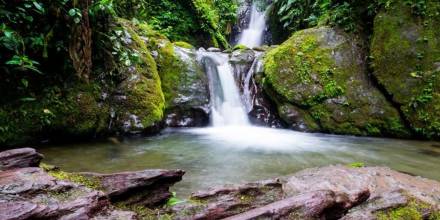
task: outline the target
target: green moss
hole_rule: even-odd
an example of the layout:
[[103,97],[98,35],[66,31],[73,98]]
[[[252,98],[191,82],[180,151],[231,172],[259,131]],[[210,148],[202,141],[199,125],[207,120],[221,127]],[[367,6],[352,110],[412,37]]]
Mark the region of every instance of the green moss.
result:
[[341,134],[380,136],[385,135],[404,136],[408,134],[398,112],[390,105],[382,94],[375,88],[371,84],[365,76],[366,72],[366,63],[359,63],[360,57],[363,53],[361,41],[355,35],[344,33],[339,30],[326,27],[320,27],[301,31],[294,33],[291,38],[278,47],[267,52],[264,59],[264,66],[265,76],[264,83],[268,84],[265,88],[271,88],[279,96],[271,99],[279,99],[278,103],[289,103],[307,112],[309,117],[303,114],[302,118],[308,127],[319,127],[319,131]]
[[365,164],[362,162],[355,162],[347,165],[350,167],[353,168],[360,168],[365,167]]
[[130,67],[132,69],[128,71],[126,66],[120,66],[119,72],[127,71],[133,73],[126,82],[122,84],[122,86],[127,97],[126,101],[120,107],[119,112],[126,112],[138,116],[144,128],[150,127],[163,120],[165,103],[164,95],[162,91],[161,82],[158,72],[156,62],[152,56],[150,51],[145,41],[140,34],[144,34],[152,38],[157,36],[160,40],[162,35],[159,35],[150,29],[148,25],[142,24],[134,24],[128,21],[119,18],[119,22],[130,35],[133,41],[129,46],[134,51],[139,52],[139,62]]
[[411,199],[407,205],[403,207],[396,208],[394,209],[382,211],[376,213],[378,220],[419,220],[426,219],[424,215],[428,210],[429,212],[427,213],[432,213],[428,219],[438,219],[439,214],[440,212],[435,210],[427,204],[424,203],[416,200],[415,199]]
[[440,4],[438,1],[426,0],[426,10],[422,14],[418,13],[414,14],[414,8],[402,1],[392,1],[391,6],[377,15],[374,22],[374,32],[371,46],[372,66],[374,70],[374,75],[380,83],[393,98],[393,101],[399,105],[403,114],[413,130],[419,135],[428,138],[436,138],[440,137],[440,116],[439,109],[440,85],[438,64],[440,60],[440,30],[437,25],[440,21]]
[[64,180],[72,182],[81,185],[83,185],[89,188],[99,190],[102,188],[101,184],[98,178],[88,177],[79,174],[71,173],[70,173],[58,170],[52,170],[47,173],[58,180]]
[[233,51],[238,50],[243,50],[250,49],[246,46],[241,44],[239,44],[233,47]]
[[186,42],[180,41],[178,42],[174,42],[174,45],[180,47],[188,49],[194,49],[194,46]]

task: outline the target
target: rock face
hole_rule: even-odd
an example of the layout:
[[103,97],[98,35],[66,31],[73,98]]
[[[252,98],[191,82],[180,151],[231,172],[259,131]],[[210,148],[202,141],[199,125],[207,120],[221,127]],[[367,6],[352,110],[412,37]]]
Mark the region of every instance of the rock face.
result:
[[33,167],[38,167],[40,163],[40,162],[43,158],[43,156],[35,151],[35,149],[29,148],[19,148],[21,149],[17,149],[0,152],[0,170],[4,170],[16,168]]
[[368,78],[367,73],[366,57],[360,40],[339,30],[327,27],[319,27],[296,32],[291,38],[281,45],[267,53],[264,60],[264,70],[265,74],[264,83],[265,90],[276,104],[281,118],[293,128],[308,131],[317,131],[344,134],[379,136],[408,136],[409,134],[398,112],[386,99]]
[[238,49],[233,51],[230,56],[230,62],[232,66],[234,74],[234,78],[236,79],[239,86],[240,94],[246,110],[250,117],[251,121],[255,124],[272,127],[281,127],[281,123],[278,119],[278,117],[271,101],[264,92],[262,86],[261,81],[263,74],[262,57],[263,53],[261,52],[245,48],[246,49]]
[[439,109],[440,103],[440,30],[438,27],[440,20],[440,2],[433,0],[428,0],[426,3],[426,10],[425,15],[421,16],[415,14],[416,12],[402,1],[394,1],[388,8],[381,11],[376,17],[374,21],[374,31],[371,46],[372,66],[374,76],[396,104],[414,131],[419,135],[426,138],[440,138],[440,113]]

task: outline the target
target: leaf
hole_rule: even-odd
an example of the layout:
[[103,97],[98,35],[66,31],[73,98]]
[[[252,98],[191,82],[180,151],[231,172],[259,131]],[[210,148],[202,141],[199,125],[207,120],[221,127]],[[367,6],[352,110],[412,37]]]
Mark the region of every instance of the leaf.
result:
[[24,79],[21,79],[21,82],[25,88],[27,88],[29,83],[26,79],[22,78]]
[[29,102],[37,100],[36,99],[32,97],[27,97],[19,99],[24,102]]
[[36,9],[42,13],[46,12],[45,11],[45,10],[41,5],[41,4],[35,1],[33,3]]
[[76,15],[76,9],[74,8],[70,9],[68,12],[69,16],[73,17],[74,16]]

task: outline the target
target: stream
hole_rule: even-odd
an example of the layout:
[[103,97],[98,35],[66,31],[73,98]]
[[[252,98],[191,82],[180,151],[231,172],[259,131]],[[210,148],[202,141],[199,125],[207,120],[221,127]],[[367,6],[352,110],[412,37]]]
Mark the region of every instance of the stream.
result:
[[[120,142],[107,140],[84,143],[45,146],[37,150],[46,156],[44,162],[60,166],[63,170],[77,172],[89,171],[105,173],[149,169],[182,169],[186,171],[182,182],[175,185],[173,189],[179,197],[187,196],[192,192],[212,186],[273,178],[291,174],[302,169],[333,164],[346,164],[361,162],[368,166],[387,166],[396,170],[440,181],[440,143],[436,142],[344,136],[302,133],[290,130],[259,127],[251,125],[247,117],[245,104],[249,101],[245,98],[248,91],[244,89],[245,99],[241,98],[226,53],[198,51],[198,59],[203,65],[210,81],[211,101],[211,127],[197,128],[166,129],[159,135],[148,137],[126,138]],[[249,28],[243,31],[240,42],[250,47],[261,45],[265,23],[264,12],[258,12],[253,4]]]

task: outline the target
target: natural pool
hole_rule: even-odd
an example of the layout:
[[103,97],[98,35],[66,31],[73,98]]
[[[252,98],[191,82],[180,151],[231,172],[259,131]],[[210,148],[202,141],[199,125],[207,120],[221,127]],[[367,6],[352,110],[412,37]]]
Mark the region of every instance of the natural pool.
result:
[[173,190],[177,192],[179,196],[187,196],[191,192],[206,188],[211,186],[272,178],[290,174],[305,168],[335,164],[348,164],[356,162],[362,162],[369,166],[387,166],[400,171],[433,179],[440,180],[440,142],[434,142],[377,138],[362,138],[358,137],[300,133],[295,131],[252,127],[237,127],[230,126],[226,127],[191,129],[167,129],[158,136],[126,139],[119,143],[105,141],[42,147],[38,150],[46,156],[44,162],[60,166],[64,170],[77,172],[84,171],[105,172],[130,171],[155,168],[170,169],[182,169],[186,171],[183,181],[177,184]]

